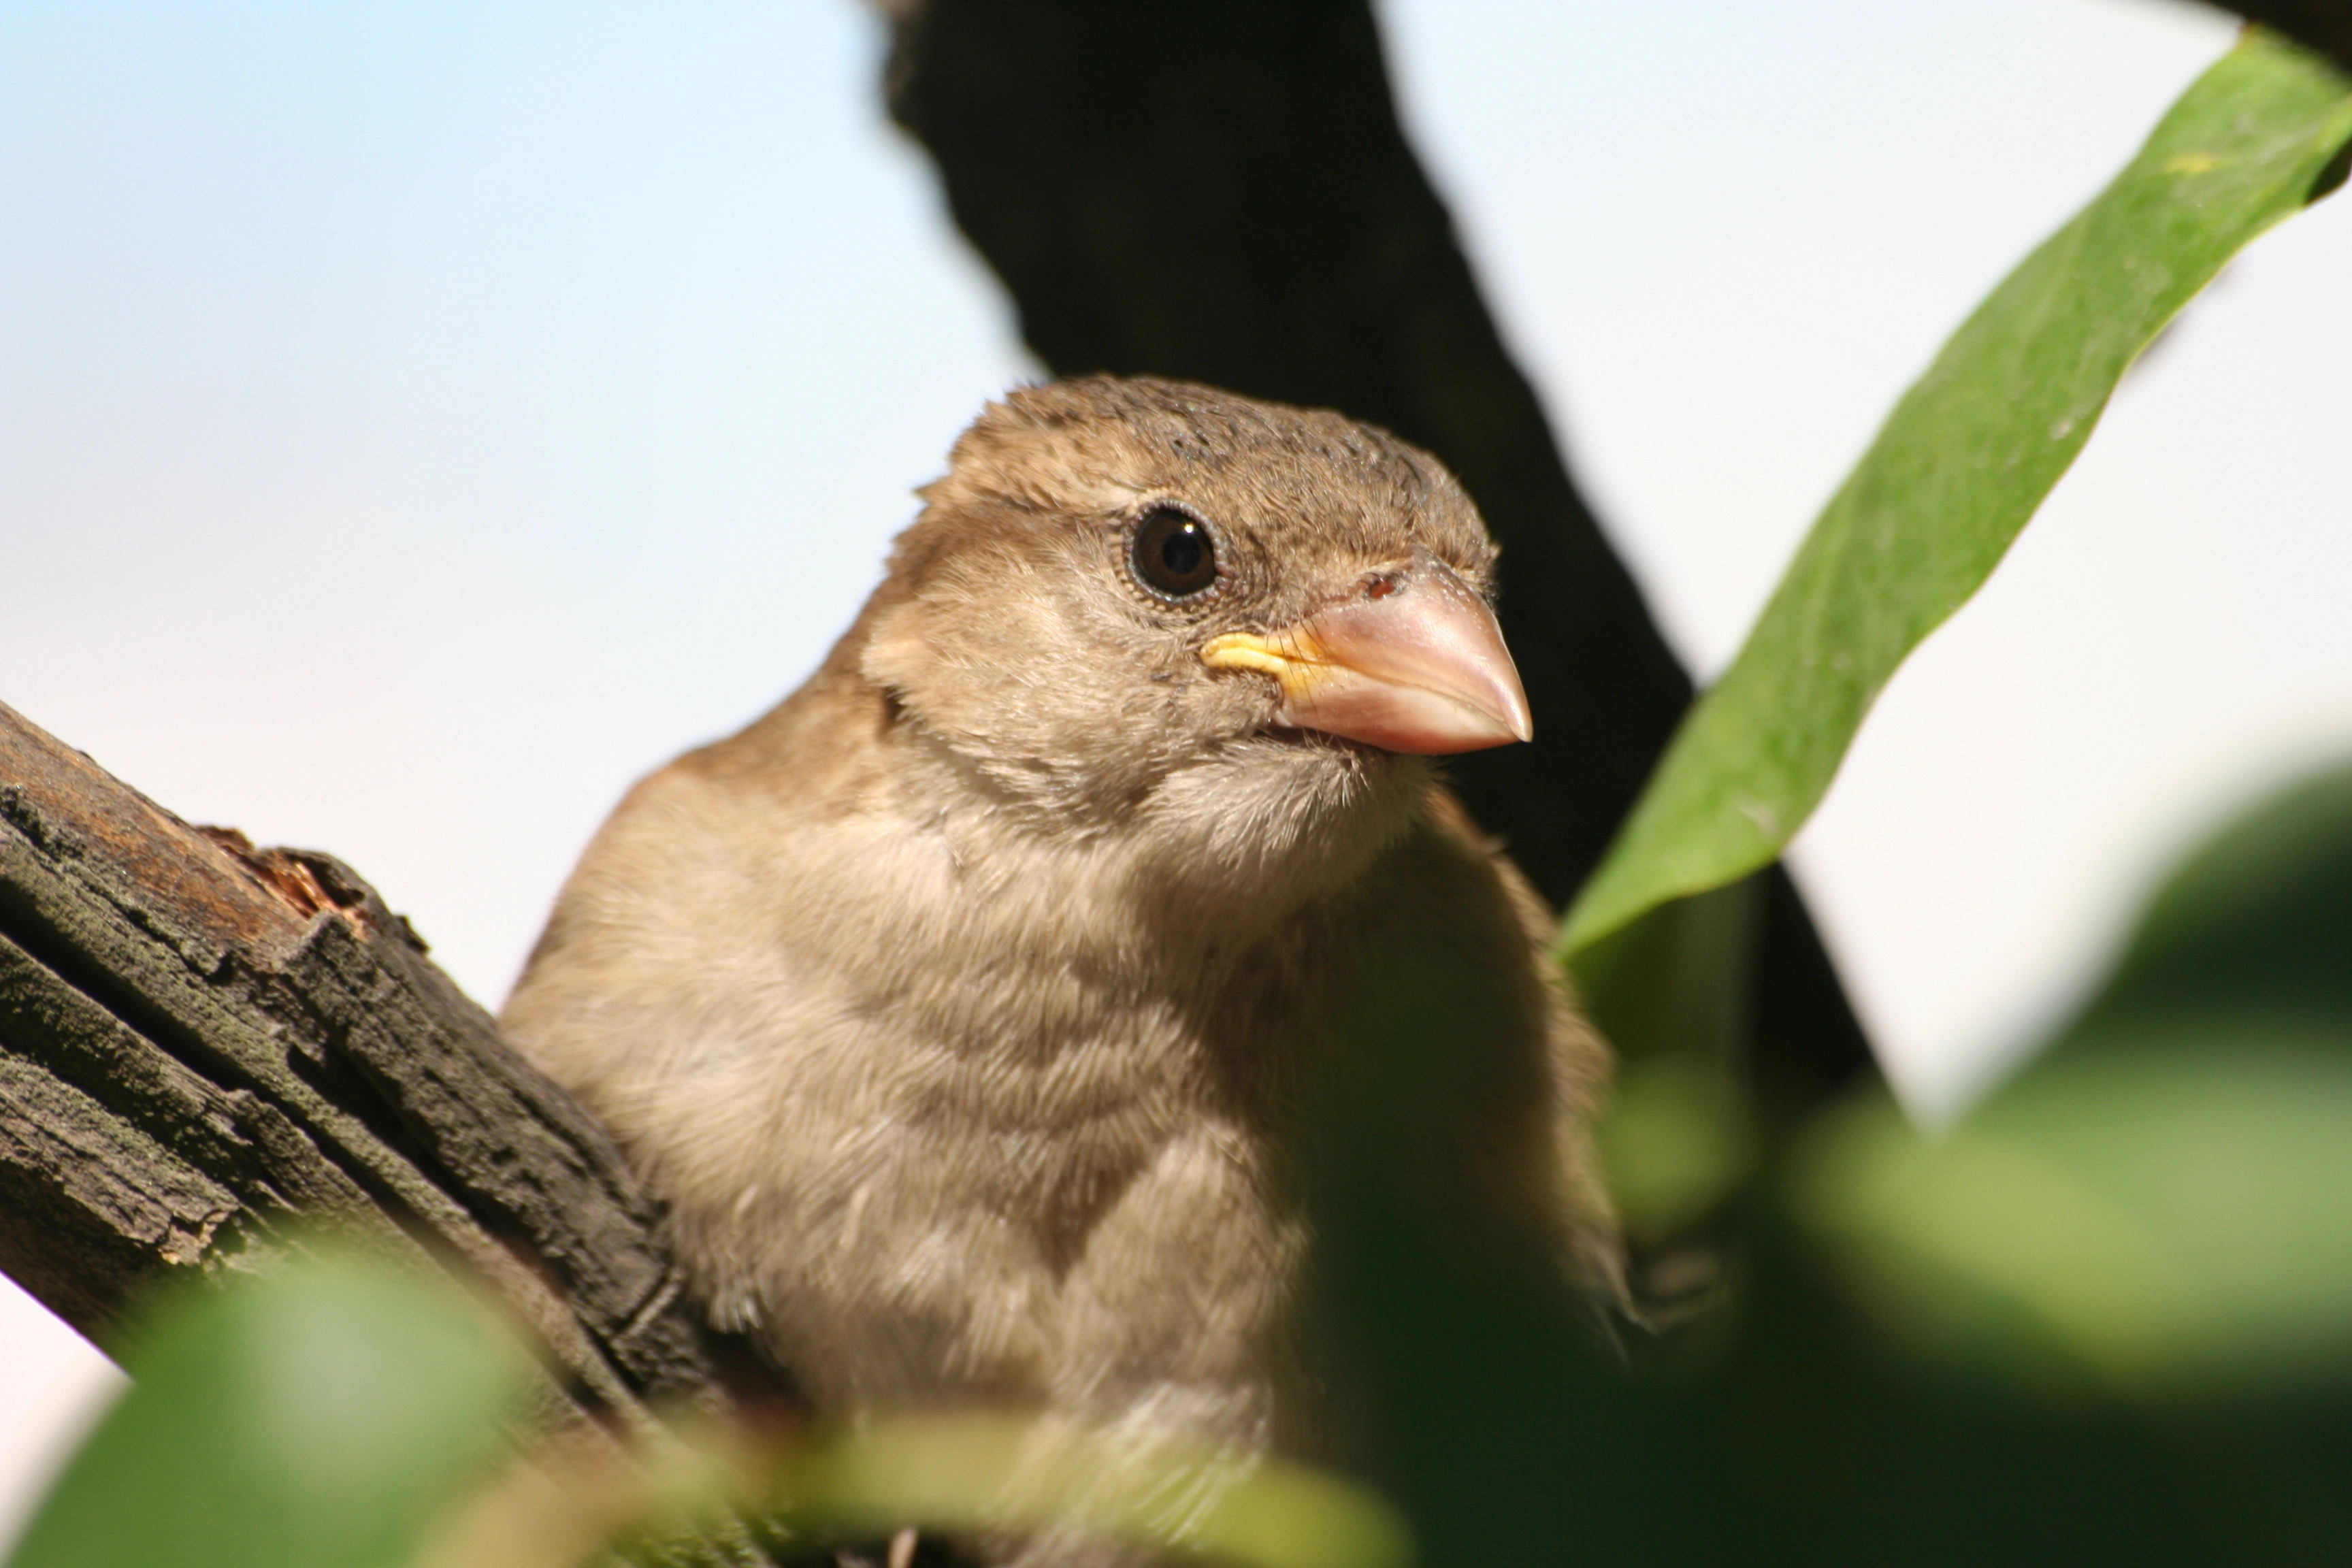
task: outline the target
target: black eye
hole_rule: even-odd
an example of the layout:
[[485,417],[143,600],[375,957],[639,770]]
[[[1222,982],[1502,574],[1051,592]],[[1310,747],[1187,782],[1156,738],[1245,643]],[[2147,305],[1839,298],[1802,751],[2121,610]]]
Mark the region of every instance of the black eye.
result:
[[1213,586],[1218,579],[1213,540],[1207,528],[1198,519],[1173,508],[1160,508],[1148,514],[1138,527],[1132,543],[1130,563],[1135,575],[1150,589],[1161,596],[1179,599],[1193,596]]

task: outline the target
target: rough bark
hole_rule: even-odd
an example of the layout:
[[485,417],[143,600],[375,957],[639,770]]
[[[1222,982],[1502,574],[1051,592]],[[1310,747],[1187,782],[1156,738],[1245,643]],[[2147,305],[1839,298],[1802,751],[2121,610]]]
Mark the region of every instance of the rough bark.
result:
[[620,1435],[657,1432],[651,1405],[673,1401],[719,1411],[742,1395],[768,1401],[789,1396],[709,1334],[655,1235],[656,1211],[599,1124],[501,1040],[490,1017],[440,973],[414,931],[350,869],[324,854],[253,847],[237,833],[187,825],[0,705],[0,1268],[102,1347],[115,1336],[130,1306],[169,1277],[250,1270],[325,1226],[344,1241],[490,1281],[544,1345],[546,1419],[590,1418]]
[[[1443,204],[1402,133],[1369,0],[898,0],[884,5],[898,28],[887,83],[891,111],[934,155],[955,220],[1012,292],[1028,344],[1055,373],[1154,373],[1353,414],[1432,449],[1462,478],[1503,546],[1501,616],[1538,719],[1536,742],[1459,759],[1452,770],[1473,808],[1555,903],[1565,904],[1596,862],[1689,702],[1693,689],[1570,477],[1536,395],[1506,350]],[[1763,900],[1760,977],[1748,1005],[1751,1072],[1769,1116],[1790,1118],[1871,1067],[1867,1047],[1799,895],[1776,868]]]

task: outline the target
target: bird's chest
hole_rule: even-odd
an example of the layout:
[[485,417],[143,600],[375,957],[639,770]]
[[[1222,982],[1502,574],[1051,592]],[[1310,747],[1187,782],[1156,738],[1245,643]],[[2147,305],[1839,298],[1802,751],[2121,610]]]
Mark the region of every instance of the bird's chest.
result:
[[1068,1385],[1118,1400],[1158,1398],[1128,1381],[1182,1366],[1208,1400],[1242,1402],[1209,1424],[1243,1437],[1265,1416],[1305,1242],[1291,1163],[1299,1148],[1297,1106],[1335,1006],[1344,911],[1296,914],[1246,930],[1131,878],[1047,867],[982,879],[974,854],[915,858],[903,844],[898,866],[915,886],[892,898],[873,879],[874,908],[926,910],[925,941],[893,942],[885,915],[861,921],[861,900],[835,902],[831,921],[802,928],[809,943],[856,942],[866,961],[794,963],[827,982],[790,988],[806,1027],[793,1030],[793,1058],[769,1063],[790,1088],[794,1135],[771,1142],[772,1203],[743,1212],[778,1267],[764,1295],[789,1360],[848,1373],[835,1395],[886,1402],[945,1382],[991,1396],[1027,1398]]
[[966,976],[954,1005],[908,1031],[927,1042],[904,1081],[894,1116],[949,1169],[961,1173],[966,1203],[1034,1236],[1042,1257],[1065,1268],[1084,1255],[1102,1220],[1123,1204],[1132,1208],[1175,1149],[1225,1167],[1227,1178],[1267,1205],[1280,1205],[1296,1087],[1315,1034],[1317,976],[1299,966],[1234,961],[1212,950],[1139,955],[1082,942]]
[[863,1111],[887,1121],[954,1178],[971,1203],[1055,1234],[1058,1245],[1157,1161],[1172,1140],[1207,1136],[1255,1168],[1267,1163],[1332,1005],[1343,958],[1331,934],[1342,925],[1325,910],[1244,926],[1108,858],[974,852],[941,832],[905,871],[920,881],[898,903],[929,911],[931,940],[900,946],[895,964],[825,967],[868,977],[860,992],[838,999],[837,1016],[856,1019],[877,1044],[866,1058],[877,1093]]

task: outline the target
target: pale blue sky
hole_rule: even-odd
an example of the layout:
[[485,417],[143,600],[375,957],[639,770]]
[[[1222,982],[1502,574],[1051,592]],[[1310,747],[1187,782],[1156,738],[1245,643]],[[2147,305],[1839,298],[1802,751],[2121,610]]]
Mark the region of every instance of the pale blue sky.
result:
[[[0,2],[0,696],[184,816],[343,855],[411,914],[462,983],[494,1005],[577,847],[633,775],[751,717],[798,681],[852,613],[954,432],[982,400],[1028,372],[999,296],[943,222],[927,166],[881,122],[872,90],[879,33],[847,0],[681,5]],[[1382,5],[1412,128],[1454,205],[1507,329],[1677,644],[1707,671],[1726,660],[1797,538],[1894,397],[1979,296],[2118,166],[2155,117],[2232,34],[2218,12],[2142,0],[1391,0]],[[1986,593],[1896,680],[1798,858],[1852,987],[1915,1099],[1944,1104],[2088,983],[2158,856],[2295,763],[2352,744],[2352,520],[2341,472],[2352,401],[2339,369],[2352,326],[2352,202],[2336,202],[2258,246],[2134,376],[2087,456]],[[59,1340],[0,1321],[0,1457],[96,1384]]]

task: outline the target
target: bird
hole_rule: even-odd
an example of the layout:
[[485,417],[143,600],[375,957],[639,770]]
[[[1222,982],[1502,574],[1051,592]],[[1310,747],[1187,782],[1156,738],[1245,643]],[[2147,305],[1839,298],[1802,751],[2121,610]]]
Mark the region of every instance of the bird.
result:
[[[747,1335],[828,1414],[1005,1410],[1317,1461],[1347,1449],[1337,1405],[1300,1342],[1301,1290],[1315,1241],[1301,1177],[1316,1078],[1349,1048],[1341,1023],[1369,973],[1442,950],[1492,995],[1516,1087],[1474,1110],[1498,1204],[1535,1216],[1565,1271],[1591,1292],[1612,1290],[1617,1247],[1591,1132],[1609,1077],[1608,1053],[1547,959],[1551,911],[1443,783],[1440,757],[1528,740],[1532,718],[1493,610],[1497,551],[1463,486],[1432,456],[1368,424],[1171,380],[1099,375],[1014,388],[962,432],[868,601],[809,680],[747,729],[673,761],[630,790],[572,871],[500,1017],[508,1037],[605,1122],[665,1210],[665,1237],[717,1328]],[[1040,1536],[1001,1553],[1020,1564],[1107,1561]]]

